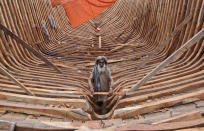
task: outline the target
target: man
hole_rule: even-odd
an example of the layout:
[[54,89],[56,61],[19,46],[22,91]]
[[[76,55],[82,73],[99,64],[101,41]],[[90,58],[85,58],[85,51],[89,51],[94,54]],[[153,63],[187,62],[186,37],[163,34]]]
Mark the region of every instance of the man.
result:
[[[98,56],[96,60],[96,62],[92,72],[88,81],[89,86],[92,93],[95,92],[109,92],[109,94],[112,94],[113,83],[113,79],[112,79],[110,70],[107,66],[107,60],[105,56]],[[103,107],[106,106],[107,95],[94,95],[94,100],[98,105]]]

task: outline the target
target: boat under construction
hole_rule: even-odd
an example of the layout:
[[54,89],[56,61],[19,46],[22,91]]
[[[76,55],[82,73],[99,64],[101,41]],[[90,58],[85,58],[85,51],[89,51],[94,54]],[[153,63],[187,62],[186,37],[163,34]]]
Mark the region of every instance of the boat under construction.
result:
[[[145,131],[168,131],[172,130],[181,131],[204,131],[204,0],[0,0],[0,131],[76,131],[124,131],[128,130]],[[96,91],[91,91],[88,81],[95,65],[97,56],[104,56],[107,60],[107,65],[110,70],[113,83],[112,92]],[[94,96],[106,96],[106,104],[102,109],[100,104],[96,102]]]

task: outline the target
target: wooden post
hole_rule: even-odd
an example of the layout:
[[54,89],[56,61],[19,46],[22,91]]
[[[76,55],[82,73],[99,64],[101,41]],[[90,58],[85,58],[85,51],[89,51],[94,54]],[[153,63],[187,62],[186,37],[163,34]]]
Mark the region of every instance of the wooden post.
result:
[[130,94],[128,92],[134,91],[136,90],[149,80],[161,70],[169,64],[175,60],[180,56],[188,49],[193,45],[197,43],[196,42],[204,36],[204,29],[203,29],[199,32],[192,38],[188,41],[181,47],[175,52],[159,65],[152,71],[148,74],[141,80],[135,85],[132,86],[131,89],[127,90],[126,95]]

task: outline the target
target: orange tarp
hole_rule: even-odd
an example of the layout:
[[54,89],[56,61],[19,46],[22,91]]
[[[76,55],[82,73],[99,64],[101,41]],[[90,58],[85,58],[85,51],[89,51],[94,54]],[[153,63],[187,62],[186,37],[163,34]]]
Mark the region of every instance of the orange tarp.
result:
[[69,19],[71,24],[72,24],[72,27],[75,27],[83,23],[96,16],[104,11],[114,3],[117,1],[115,0],[52,0],[52,6],[54,7],[58,5],[62,5],[64,8]]

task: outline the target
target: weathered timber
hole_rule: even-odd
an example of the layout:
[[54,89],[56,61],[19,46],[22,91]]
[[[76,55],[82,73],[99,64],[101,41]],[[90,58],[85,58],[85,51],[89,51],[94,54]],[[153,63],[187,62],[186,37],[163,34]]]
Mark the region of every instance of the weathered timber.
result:
[[[79,94],[84,95],[109,95],[111,93],[107,92],[95,92],[91,93],[85,92],[78,92]],[[113,92],[112,95],[125,95],[125,92],[121,91],[122,92]]]
[[[109,60],[108,61],[109,65],[111,63],[115,63],[123,61],[126,61],[128,59],[124,59],[122,58],[118,60],[111,60],[113,59]],[[87,67],[96,65],[95,64],[95,62],[90,62],[92,63],[83,64]]]
[[129,124],[121,127],[115,130],[118,131],[125,131],[129,130],[142,131],[165,131],[174,130],[190,128],[195,127],[199,127],[204,125],[204,118],[200,118],[202,119],[198,119],[189,121],[180,122],[164,123],[156,125],[139,124]]
[[183,95],[175,97],[174,97],[168,99],[162,100],[155,102],[145,104],[141,105],[137,105],[132,107],[128,107],[119,109],[116,109],[114,112],[113,118],[129,118],[136,115],[145,113],[152,112],[159,109],[172,106],[173,105],[186,99],[191,98],[196,98],[203,99],[204,97],[204,90],[200,90],[202,91],[198,91],[191,93],[190,93]]
[[140,87],[155,75],[166,66],[175,60],[180,56],[187,50],[192,46],[195,44],[196,44],[197,41],[204,37],[204,29],[202,29],[202,30],[198,32],[195,36],[188,41],[181,47],[175,52],[164,61],[152,71],[148,74],[141,80],[135,85],[132,86],[131,89],[130,88],[127,92],[127,96],[128,94],[128,92],[134,91],[138,89]]
[[90,108],[89,105],[86,100],[82,99],[74,99],[68,98],[70,99],[62,98],[57,98],[59,99],[53,98],[49,98],[41,97],[31,96],[21,95],[12,93],[0,92],[0,99],[2,100],[15,101],[27,103],[33,104],[37,104],[48,105],[46,104],[53,105],[59,105],[64,106],[64,105],[68,107],[80,108],[86,111],[87,110]]
[[0,25],[0,29],[4,31],[6,34],[10,36],[14,39],[25,48],[32,52],[35,56],[39,58],[43,61],[48,65],[54,68],[57,72],[62,73],[57,67],[43,56],[38,52],[35,50],[28,44],[13,33],[4,26],[1,24]]
[[153,99],[166,96],[182,92],[195,89],[199,88],[204,84],[204,80],[200,80],[200,81],[190,83],[190,84],[185,85],[172,88],[165,88],[159,91],[160,90],[155,89],[155,91],[153,92],[148,93],[148,92],[143,95],[139,95],[139,92],[135,97],[131,96],[133,97],[123,99],[119,101],[118,107],[123,107],[128,105],[135,104],[139,102],[144,102],[144,101]]
[[6,109],[4,110],[10,111],[22,113],[38,115],[42,115],[54,117],[59,118],[65,118],[77,120],[85,120],[83,121],[91,120],[91,118],[89,114],[80,109],[77,109],[61,108],[47,107],[38,105],[34,106],[35,105],[27,105],[22,103],[16,104],[18,103],[5,102],[1,101],[0,106],[1,109]]
[[[9,123],[15,123],[15,131],[73,131],[80,128],[72,126],[71,122],[65,122],[67,123],[60,122],[62,123],[58,122],[38,122],[30,120],[17,120],[13,119],[15,120],[10,120],[11,122]],[[0,118],[0,121],[4,121],[6,120],[1,120]],[[65,126],[62,126],[63,125]],[[63,127],[60,127],[61,126]]]
[[0,130],[3,131],[14,131],[15,127],[15,123],[13,122],[2,120],[0,120]]
[[192,120],[201,119],[202,117],[201,113],[198,111],[191,111],[193,112],[189,112],[178,116],[167,119],[165,119],[151,124],[159,124],[164,123],[177,122],[188,121]]

